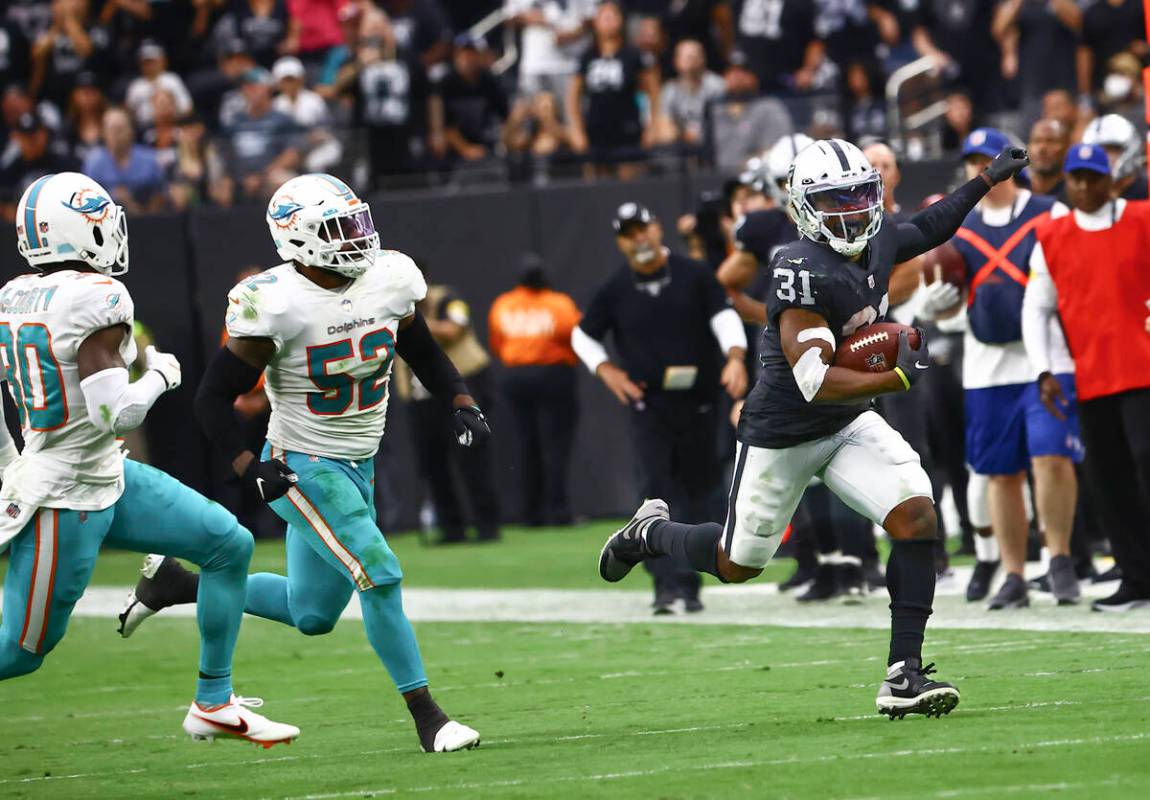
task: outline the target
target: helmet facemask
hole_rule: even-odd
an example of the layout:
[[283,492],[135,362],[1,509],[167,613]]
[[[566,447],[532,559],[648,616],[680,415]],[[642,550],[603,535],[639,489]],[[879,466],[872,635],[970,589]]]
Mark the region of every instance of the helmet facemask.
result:
[[348,277],[358,277],[373,265],[380,246],[380,237],[375,230],[369,207],[364,203],[346,212],[308,224],[310,231],[320,243],[313,266],[333,271]]
[[862,252],[869,241],[880,229],[883,215],[882,206],[883,189],[880,175],[874,173],[862,179],[838,185],[815,185],[806,187],[793,199],[796,219],[801,220],[800,227],[803,233],[814,240],[823,240],[839,254],[850,257],[856,256]]

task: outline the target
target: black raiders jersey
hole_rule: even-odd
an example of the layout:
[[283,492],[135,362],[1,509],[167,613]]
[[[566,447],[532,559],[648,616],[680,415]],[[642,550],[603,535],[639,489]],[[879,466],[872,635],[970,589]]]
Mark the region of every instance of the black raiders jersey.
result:
[[898,246],[898,227],[894,224],[884,224],[856,263],[823,245],[804,238],[780,248],[769,263],[770,284],[766,298],[768,321],[758,344],[762,371],[744,406],[738,429],[738,440],[758,447],[785,448],[833,434],[870,407],[869,401],[842,403],[810,403],[802,396],[781,346],[778,323],[783,312],[791,308],[813,311],[825,318],[838,343],[869,323],[883,320],[888,310],[888,285]]

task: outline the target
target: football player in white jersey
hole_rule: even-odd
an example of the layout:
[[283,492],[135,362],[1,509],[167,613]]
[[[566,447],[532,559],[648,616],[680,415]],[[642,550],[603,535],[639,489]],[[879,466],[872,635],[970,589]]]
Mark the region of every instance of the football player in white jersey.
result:
[[[345,183],[329,175],[311,174],[288,180],[271,199],[266,218],[278,253],[287,262],[239,283],[230,293],[226,322],[229,339],[209,366],[196,398],[197,415],[210,438],[225,452],[235,469],[287,523],[287,577],[263,572],[248,577],[247,612],[293,626],[306,635],[327,634],[334,626],[354,591],[358,591],[368,638],[406,701],[425,752],[444,752],[477,746],[479,733],[448,718],[432,699],[416,639],[401,605],[401,567],[376,523],[373,497],[374,457],[384,430],[392,360],[398,352],[432,394],[453,398],[456,433],[462,446],[481,445],[491,431],[458,373],[436,343],[415,306],[426,294],[425,280],[411,259],[395,251],[381,251],[369,208]],[[143,619],[165,606],[194,600],[195,578],[169,558],[142,579],[122,616],[122,635],[130,635]],[[247,449],[233,410],[234,399],[254,387],[262,371],[272,412],[262,458]]]
[[102,543],[142,552],[157,551],[188,559],[202,567],[199,588],[201,655],[195,698],[182,725],[195,739],[240,738],[268,746],[298,737],[297,727],[270,721],[249,709],[263,702],[234,696],[232,689],[232,657],[242,617],[252,538],[232,514],[157,469],[125,459],[116,436],[140,426],[155,400],[181,383],[180,365],[174,357],[148,347],[145,374],[132,383],[126,366],[138,356],[132,334],[133,302],[125,286],[114,277],[128,272],[128,246],[125,214],[100,184],[79,173],[60,173],[39,178],[22,194],[17,213],[18,249],[34,271],[11,280],[0,291],[0,355],[8,388],[20,415],[25,447],[19,455],[0,418],[0,467],[4,467],[0,499],[0,550],[11,547],[0,630],[0,681],[35,671],[64,635],[72,609],[85,590]]

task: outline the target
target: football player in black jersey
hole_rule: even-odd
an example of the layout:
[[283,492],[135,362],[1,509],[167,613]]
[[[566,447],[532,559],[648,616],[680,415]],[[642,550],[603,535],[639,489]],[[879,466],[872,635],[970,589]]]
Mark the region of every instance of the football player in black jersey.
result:
[[742,411],[738,432],[739,446],[725,525],[671,523],[666,502],[655,498],[644,503],[625,527],[609,538],[600,555],[599,570],[605,581],[619,581],[643,559],[665,555],[726,582],[743,582],[758,576],[775,552],[810,478],[818,476],[849,506],[885,528],[892,541],[887,573],[892,625],[887,674],[876,699],[879,711],[895,718],[910,713],[942,715],[956,707],[960,696],[955,686],[930,678],[934,665],[923,665],[921,650],[935,589],[933,550],[937,521],[929,480],[914,450],[870,406],[878,395],[907,391],[929,367],[925,339],[913,350],[901,335],[895,369],[877,374],[833,366],[836,343],[867,325],[883,319],[889,307],[888,284],[892,268],[948,240],[988,188],[1013,176],[1029,163],[1025,150],[1010,147],[997,156],[983,173],[902,224],[883,225],[881,177],[854,145],[835,139],[818,142],[801,152],[790,169],[789,199],[802,239],[779,250],[771,260],[772,282],[760,352],[764,368]]

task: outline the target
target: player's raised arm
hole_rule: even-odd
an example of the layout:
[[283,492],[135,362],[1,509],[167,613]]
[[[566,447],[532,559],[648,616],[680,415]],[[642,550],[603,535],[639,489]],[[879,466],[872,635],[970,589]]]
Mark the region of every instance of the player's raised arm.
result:
[[792,308],[782,312],[778,321],[783,352],[793,371],[796,383],[807,402],[828,403],[866,400],[879,395],[906,391],[926,369],[928,357],[924,340],[917,350],[910,348],[904,337],[900,338],[898,361],[894,369],[886,372],[872,373],[833,366],[835,350],[835,339],[824,317],[814,312]]
[[898,226],[898,245],[896,255],[896,263],[907,261],[942,244],[951,238],[961,225],[966,216],[993,185],[1010,179],[1029,164],[1029,158],[1025,150],[1020,148],[1007,148],[1000,153],[981,174],[964,184],[942,199],[919,212],[908,221]]
[[121,355],[121,346],[132,333],[128,324],[117,324],[94,331],[82,342],[77,352],[77,366],[89,419],[98,429],[116,434],[128,432],[142,424],[150,408],[163,393],[179,386],[181,379],[181,368],[175,357],[149,345],[145,353],[146,372],[136,382],[130,382],[127,367]]
[[485,417],[458,371],[433,337],[426,321],[418,310],[400,321],[395,351],[405,361],[422,384],[437,398],[450,398],[454,409],[454,425],[456,438],[460,445],[467,447],[480,447],[490,436],[491,432]]

